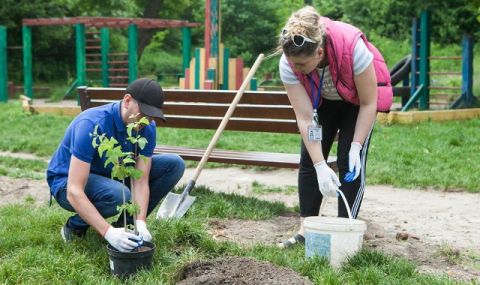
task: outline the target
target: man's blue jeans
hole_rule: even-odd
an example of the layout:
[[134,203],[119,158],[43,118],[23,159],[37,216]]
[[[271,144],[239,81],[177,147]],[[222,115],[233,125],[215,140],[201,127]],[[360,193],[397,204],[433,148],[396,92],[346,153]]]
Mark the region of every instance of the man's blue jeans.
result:
[[[181,157],[175,154],[162,154],[152,156],[152,163],[149,178],[149,185],[150,191],[147,215],[151,213],[158,204],[162,198],[166,196],[183,176],[185,165]],[[118,214],[117,207],[123,204],[122,191],[124,192],[126,201],[130,201],[131,194],[129,188],[118,181],[102,176],[94,174],[90,174],[85,189],[85,193],[90,201],[104,218],[111,217]],[[81,230],[85,230],[90,226],[77,214],[68,219],[67,226],[73,229]],[[75,211],[67,199],[67,192],[66,188],[59,190],[55,198],[60,206],[68,211],[75,212]]]

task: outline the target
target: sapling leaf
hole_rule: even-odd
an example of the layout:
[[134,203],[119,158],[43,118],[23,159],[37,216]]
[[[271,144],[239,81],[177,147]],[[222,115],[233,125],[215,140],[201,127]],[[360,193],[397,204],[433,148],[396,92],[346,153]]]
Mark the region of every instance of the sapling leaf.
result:
[[143,117],[139,120],[139,124],[141,125],[145,125],[145,126],[150,124],[149,120],[145,117]]
[[131,123],[127,125],[127,131],[128,137],[131,137],[132,135],[132,130],[135,126],[135,125]]
[[125,158],[123,161],[124,164],[129,164],[130,163],[135,164],[135,160],[131,158]]
[[[106,156],[104,167],[112,164],[111,177],[113,179],[124,180],[129,177],[136,180],[140,179],[144,173],[140,170],[135,168],[136,163],[136,159],[141,158],[144,162],[148,161],[146,157],[139,154],[137,158],[137,145],[141,150],[145,147],[148,141],[143,137],[137,133],[133,136],[134,130],[138,130],[141,126],[149,124],[149,120],[144,117],[137,121],[127,125],[127,131],[128,137],[125,139],[135,145],[136,143],[135,152],[124,152],[121,145],[119,143],[114,137],[107,138],[105,134],[98,135],[98,124],[95,128],[92,134],[92,146],[97,149],[100,157]],[[123,211],[125,216],[127,212],[132,215],[137,215],[140,211],[140,206],[134,202],[132,203],[126,203],[117,207],[118,211]],[[130,116],[136,118],[139,114]],[[135,190],[132,187],[132,196]]]
[[139,148],[143,150],[147,143],[148,142],[146,138],[142,137],[138,139],[138,144]]

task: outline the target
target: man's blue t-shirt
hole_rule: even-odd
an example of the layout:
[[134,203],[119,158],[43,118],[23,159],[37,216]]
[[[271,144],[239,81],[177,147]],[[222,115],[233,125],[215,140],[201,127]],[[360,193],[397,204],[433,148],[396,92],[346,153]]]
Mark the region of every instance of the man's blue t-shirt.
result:
[[[127,139],[126,125],[121,118],[121,101],[89,109],[83,112],[74,119],[67,129],[63,139],[53,156],[49,164],[47,172],[47,181],[50,187],[52,196],[56,197],[58,190],[66,187],[69,168],[72,155],[81,160],[90,164],[90,172],[110,178],[112,166],[104,167],[105,157],[100,158],[98,152],[92,145],[92,138],[90,134],[94,132],[94,128],[98,125],[97,133],[101,134],[105,133],[107,138],[114,137],[121,144],[123,151],[134,151],[133,146]],[[149,125],[140,130],[139,134],[147,139],[147,143],[144,149],[138,152],[147,157],[152,157],[156,142],[156,126],[155,121],[151,121]]]

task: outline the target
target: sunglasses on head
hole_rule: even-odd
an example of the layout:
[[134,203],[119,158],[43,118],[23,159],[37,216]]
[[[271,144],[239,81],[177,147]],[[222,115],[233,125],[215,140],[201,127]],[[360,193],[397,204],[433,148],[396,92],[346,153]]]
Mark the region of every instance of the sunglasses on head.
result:
[[[300,47],[301,47],[306,43],[304,42],[316,43],[315,41],[303,35],[298,35],[290,34],[290,38],[295,46]],[[282,37],[285,41],[289,40],[289,33],[287,29],[283,29],[282,32]]]

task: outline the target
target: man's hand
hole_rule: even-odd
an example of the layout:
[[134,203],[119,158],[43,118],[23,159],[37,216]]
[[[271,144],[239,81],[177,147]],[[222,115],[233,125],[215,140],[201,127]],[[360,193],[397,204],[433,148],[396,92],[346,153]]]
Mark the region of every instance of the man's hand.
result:
[[137,228],[138,231],[140,236],[142,236],[144,241],[150,241],[152,240],[152,236],[148,230],[146,226],[146,223],[142,220],[136,220]]
[[328,166],[325,160],[322,161],[314,165],[316,171],[319,188],[320,191],[324,197],[337,197],[337,192],[338,188],[341,184],[337,176],[333,170]]
[[354,180],[359,176],[361,168],[360,152],[362,148],[361,144],[357,142],[353,142],[352,141],[351,146],[349,153],[349,172],[354,173],[353,179],[347,182],[350,182]]
[[140,241],[141,237],[131,233],[125,231],[124,228],[115,228],[111,226],[108,229],[104,236],[104,237],[108,242],[113,247],[121,252],[129,252],[136,248],[138,245],[138,243],[134,241]]

